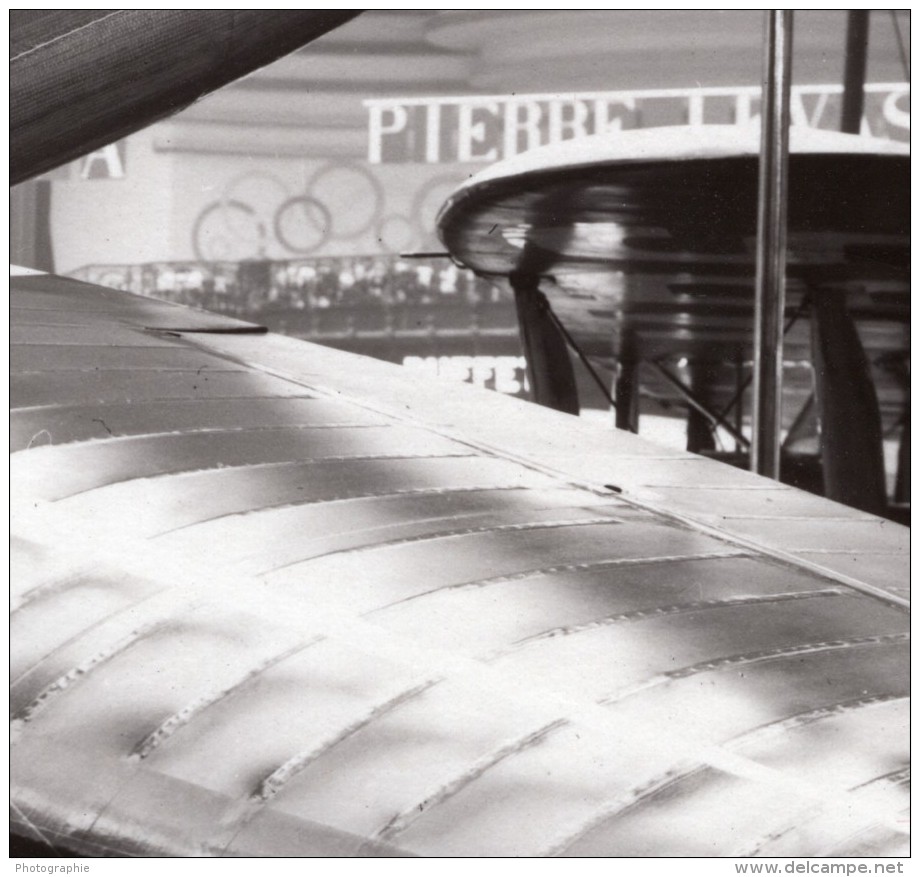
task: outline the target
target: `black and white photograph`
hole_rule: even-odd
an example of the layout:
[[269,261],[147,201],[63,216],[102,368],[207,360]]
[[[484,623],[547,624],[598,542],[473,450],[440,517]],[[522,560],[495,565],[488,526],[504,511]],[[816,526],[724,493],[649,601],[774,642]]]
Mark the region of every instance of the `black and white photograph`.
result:
[[707,874],[900,874],[910,857],[910,9],[368,9],[9,9],[10,873],[92,874],[102,859],[273,859],[300,876],[306,857],[581,858],[642,875],[707,859]]

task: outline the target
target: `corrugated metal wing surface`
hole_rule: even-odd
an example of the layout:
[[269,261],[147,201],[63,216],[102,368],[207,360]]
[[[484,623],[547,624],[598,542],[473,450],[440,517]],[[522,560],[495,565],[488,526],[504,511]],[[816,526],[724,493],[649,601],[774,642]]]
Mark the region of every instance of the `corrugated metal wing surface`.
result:
[[[93,854],[254,855],[708,855],[891,852],[906,843],[907,619],[901,601],[907,531],[709,462],[586,428],[573,419],[467,388],[417,386],[392,367],[268,336],[160,304],[51,277],[12,279],[12,796],[14,829]],[[864,576],[823,563],[826,546],[845,538],[877,546]],[[763,538],[732,520],[782,529]],[[689,506],[678,497],[698,483]],[[774,515],[757,505],[769,493]]]

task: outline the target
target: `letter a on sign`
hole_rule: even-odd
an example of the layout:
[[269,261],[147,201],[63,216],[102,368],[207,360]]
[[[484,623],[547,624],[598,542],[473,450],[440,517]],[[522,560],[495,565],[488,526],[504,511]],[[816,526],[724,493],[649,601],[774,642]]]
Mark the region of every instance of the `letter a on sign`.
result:
[[85,180],[90,179],[121,179],[125,178],[124,143],[118,142],[97,150],[89,154],[83,159],[80,170],[80,178]]

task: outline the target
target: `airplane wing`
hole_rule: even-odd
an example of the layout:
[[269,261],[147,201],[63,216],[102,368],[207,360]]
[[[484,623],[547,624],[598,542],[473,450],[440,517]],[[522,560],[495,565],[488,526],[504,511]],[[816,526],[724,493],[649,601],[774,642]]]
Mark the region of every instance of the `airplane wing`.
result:
[[12,827],[21,836],[91,855],[813,855],[896,853],[907,844],[908,532],[904,527],[723,465],[473,387],[424,382],[394,366],[264,333],[260,327],[70,280],[29,272],[11,276]]
[[281,57],[359,14],[356,10],[129,9],[10,9],[10,179],[12,185],[121,138],[157,119],[175,113],[211,91]]

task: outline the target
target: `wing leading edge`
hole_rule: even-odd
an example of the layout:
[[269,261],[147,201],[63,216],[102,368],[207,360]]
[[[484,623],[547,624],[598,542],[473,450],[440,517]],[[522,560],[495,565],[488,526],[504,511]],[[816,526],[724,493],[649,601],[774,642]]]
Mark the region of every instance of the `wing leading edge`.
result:
[[119,139],[158,119],[173,114],[213,90],[287,54],[359,14],[354,10],[200,10],[115,10],[31,9],[10,11],[10,178],[15,184]]
[[906,845],[907,532],[904,528],[717,464],[474,388],[419,383],[399,368],[253,331],[126,294],[41,275],[11,278],[13,333],[12,820],[18,833],[92,854],[247,855],[687,855],[887,853]]

